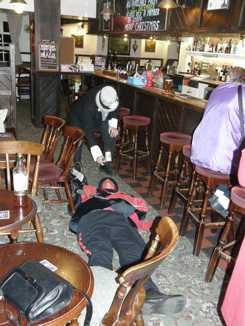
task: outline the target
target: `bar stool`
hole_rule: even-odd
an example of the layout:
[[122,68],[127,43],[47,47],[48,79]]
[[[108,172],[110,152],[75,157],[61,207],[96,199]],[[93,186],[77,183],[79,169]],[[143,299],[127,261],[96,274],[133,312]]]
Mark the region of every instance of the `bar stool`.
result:
[[[218,265],[220,258],[224,258],[229,264],[235,257],[235,254],[232,249],[237,245],[239,246],[244,237],[245,225],[245,188],[240,187],[236,186],[231,189],[229,215],[226,220],[225,225],[218,242],[212,254],[208,267],[206,274],[205,279],[208,282],[212,281],[212,279]],[[242,219],[236,233],[235,231],[235,223],[236,225],[235,217],[238,215]]]
[[120,139],[122,138],[123,130],[123,119],[125,116],[129,116],[130,114],[130,109],[126,107],[121,107],[119,108],[118,119],[119,135],[118,140],[119,146],[120,144]]
[[[121,158],[125,158],[132,162],[133,166],[133,180],[135,180],[137,172],[137,164],[138,160],[148,159],[150,164],[149,136],[149,128],[151,121],[151,119],[147,117],[139,115],[131,115],[123,117],[123,132],[121,140],[120,145],[117,164],[117,169],[119,172]],[[140,150],[139,133],[141,130],[144,134],[141,146],[145,148],[141,149]]]
[[[157,162],[150,179],[148,190],[150,194],[152,186],[154,177],[155,177],[162,182],[160,200],[160,207],[162,208],[165,197],[167,192],[168,186],[171,183],[176,183],[177,178],[179,170],[180,163],[182,150],[183,146],[191,142],[191,136],[187,134],[178,132],[164,132],[160,134],[160,150]],[[163,157],[164,146],[168,146],[168,156],[166,164],[166,168],[161,169],[161,164]],[[174,177],[173,180],[169,180],[170,175]]]
[[188,195],[190,187],[192,177],[193,165],[190,159],[191,155],[191,146],[192,145],[188,144],[183,146],[182,151],[183,158],[183,162],[178,176],[177,183],[172,192],[172,194],[169,205],[168,212],[171,212],[175,207],[177,199],[178,197],[186,206],[188,199]]
[[187,226],[189,222],[190,217],[196,226],[196,229],[194,245],[193,254],[199,256],[204,236],[204,232],[206,228],[215,229],[224,227],[225,221],[209,221],[209,214],[212,210],[212,209],[208,202],[209,197],[212,195],[218,185],[224,184],[230,186],[230,179],[229,175],[223,174],[219,172],[212,171],[212,170],[196,166],[193,175],[191,183],[188,201],[182,217],[180,228],[180,235],[184,235],[186,231]]
[[119,110],[119,120],[122,120],[124,116],[126,116],[130,115],[130,109],[126,107],[120,107]]

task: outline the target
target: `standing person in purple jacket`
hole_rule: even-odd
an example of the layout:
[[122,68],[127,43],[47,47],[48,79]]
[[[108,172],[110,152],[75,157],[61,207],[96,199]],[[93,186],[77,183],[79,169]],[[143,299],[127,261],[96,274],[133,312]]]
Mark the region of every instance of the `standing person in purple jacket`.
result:
[[[191,161],[196,165],[226,174],[231,174],[236,173],[236,155],[235,155],[241,144],[241,129],[239,115],[238,92],[238,85],[242,83],[242,95],[244,106],[245,106],[245,69],[237,67],[233,67],[229,75],[230,80],[214,89],[210,97],[202,119],[195,131],[193,135]],[[244,117],[245,115],[245,108],[244,109]]]

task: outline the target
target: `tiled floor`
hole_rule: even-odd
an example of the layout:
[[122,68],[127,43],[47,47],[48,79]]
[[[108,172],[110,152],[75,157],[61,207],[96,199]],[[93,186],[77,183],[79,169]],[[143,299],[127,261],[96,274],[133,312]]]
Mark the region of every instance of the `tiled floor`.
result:
[[[175,249],[154,274],[153,278],[161,291],[173,294],[179,293],[184,295],[187,300],[187,304],[184,310],[180,313],[172,316],[160,315],[145,316],[145,326],[219,326],[223,325],[219,313],[219,300],[223,287],[223,281],[224,273],[218,268],[212,283],[204,283],[204,277],[208,262],[208,255],[212,247],[209,234],[205,243],[206,249],[201,251],[200,257],[192,256],[193,234],[193,230],[191,227],[185,237],[181,237]],[[69,216],[67,212],[66,205],[44,205],[41,216],[45,234],[45,241],[65,247],[80,254],[85,258],[81,252],[76,242],[74,235],[68,230]],[[158,214],[162,215],[166,215],[166,209],[160,210],[159,203],[160,185],[154,187],[153,195],[148,198],[147,189],[149,178],[148,174],[144,167],[138,169],[138,176],[133,183],[131,176],[131,169],[127,164],[123,164],[118,175],[114,176],[118,183],[121,191],[128,192],[137,196],[141,196],[146,199],[150,206],[150,210],[146,218],[151,219]],[[25,102],[18,105],[17,119],[18,123],[17,130],[20,139],[27,139],[39,142],[41,130],[34,127],[30,122],[30,114],[28,106]],[[96,165],[91,159],[89,152],[85,150],[83,158],[84,171],[90,183],[95,184],[104,176]],[[178,225],[181,217],[181,205],[178,205],[172,216]],[[142,235],[147,241],[148,237],[148,232],[141,232]],[[116,267],[117,260],[116,255],[113,262]]]

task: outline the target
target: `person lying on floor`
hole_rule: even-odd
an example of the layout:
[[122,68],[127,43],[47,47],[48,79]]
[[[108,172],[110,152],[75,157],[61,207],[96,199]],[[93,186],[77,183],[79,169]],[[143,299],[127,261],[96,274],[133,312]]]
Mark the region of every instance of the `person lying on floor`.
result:
[[[108,295],[104,302],[108,303],[103,312],[104,314],[108,309],[114,296],[115,291],[118,285],[115,281],[116,274],[113,270],[112,262],[113,258],[113,249],[115,249],[119,257],[120,268],[128,266],[141,260],[145,246],[145,242],[137,230],[136,226],[140,229],[149,230],[151,226],[152,222],[143,222],[141,217],[144,217],[148,210],[146,202],[142,199],[118,191],[118,185],[114,179],[108,177],[103,179],[99,182],[98,189],[90,185],[84,186],[81,198],[81,202],[78,206],[70,222],[70,230],[77,234],[80,247],[88,256],[88,263],[91,267],[94,274],[95,284],[95,290],[92,299],[96,297],[96,293],[100,293],[100,299],[103,295],[103,285],[107,285],[104,290],[105,296]],[[185,304],[185,298],[181,295],[167,295],[161,292],[151,279],[145,285],[146,296],[143,312],[161,314],[178,313],[183,309]],[[99,317],[103,318],[102,311]]]

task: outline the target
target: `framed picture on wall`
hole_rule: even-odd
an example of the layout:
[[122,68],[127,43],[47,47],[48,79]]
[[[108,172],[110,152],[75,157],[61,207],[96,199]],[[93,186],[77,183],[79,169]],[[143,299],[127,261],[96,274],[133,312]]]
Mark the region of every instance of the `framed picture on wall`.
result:
[[207,9],[208,10],[216,10],[229,9],[230,5],[230,0],[208,0]]
[[145,52],[155,52],[156,50],[156,41],[154,40],[145,40]]
[[129,55],[130,53],[130,39],[121,37],[110,37],[108,43],[108,50],[109,52],[114,53],[121,55]]
[[84,36],[82,35],[72,35],[73,39],[74,37],[75,43],[75,47],[78,48],[83,48],[84,46]]

